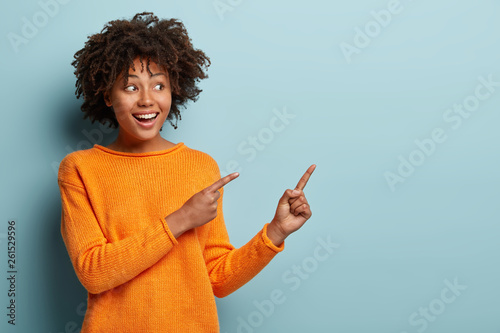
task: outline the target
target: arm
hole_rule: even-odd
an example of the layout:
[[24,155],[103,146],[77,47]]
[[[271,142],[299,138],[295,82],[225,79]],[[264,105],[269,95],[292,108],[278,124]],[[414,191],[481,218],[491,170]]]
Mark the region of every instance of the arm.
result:
[[97,294],[116,287],[132,279],[146,269],[152,266],[166,254],[178,242],[169,230],[165,220],[160,216],[141,232],[129,237],[110,243],[103,234],[90,202],[86,189],[82,183],[76,184],[63,181],[70,178],[75,183],[79,178],[76,168],[62,160],[59,174],[59,185],[62,205],[61,228],[61,233],[77,276],[84,287],[91,293]]
[[211,222],[210,229],[207,241],[205,245],[204,256],[215,297],[225,297],[238,289],[249,281],[259,273],[276,255],[284,249],[284,242],[277,246],[268,238],[267,233],[269,224],[264,225],[263,229],[258,232],[250,241],[241,247],[236,249],[231,245],[224,221],[222,210],[222,196],[221,196],[217,215],[216,219]]
[[[211,185],[194,195],[184,203],[181,208],[166,217],[169,228],[176,237],[180,235],[187,230],[205,225],[204,227],[207,232],[203,237],[204,248],[203,253],[209,277],[214,293],[218,297],[223,297],[231,293],[246,283],[265,267],[274,256],[284,248],[284,244],[277,246],[266,236],[267,225],[249,242],[237,250],[230,244],[223,218],[222,208],[223,186],[238,177],[239,173],[233,173],[216,181]],[[210,172],[212,180],[221,177],[218,168],[214,161],[213,167]]]
[[[223,186],[238,177],[239,173],[234,173],[219,179],[214,183],[191,197],[179,210],[166,217],[170,229],[176,237],[185,231],[208,223],[209,231],[204,250],[204,256],[209,276],[216,297],[224,297],[235,291],[250,280],[262,270],[278,252],[282,251],[284,247],[284,239],[301,226],[312,215],[302,190],[315,166],[311,166],[302,178],[294,191],[288,189],[280,200],[276,214],[272,222],[267,225],[245,245],[237,249],[231,245],[224,222],[222,208]],[[216,174],[214,178],[221,177],[216,166]]]
[[271,223],[265,225],[261,231],[242,247],[235,249],[230,243],[224,223],[222,212],[222,195],[221,197],[217,217],[210,225],[210,235],[205,248],[205,258],[214,293],[218,297],[224,297],[235,291],[254,277],[273,259],[276,254],[284,249],[284,240],[292,233],[298,230],[312,215],[309,205],[302,191],[315,168],[313,164],[302,177],[294,190],[286,190],[279,202],[275,215]]

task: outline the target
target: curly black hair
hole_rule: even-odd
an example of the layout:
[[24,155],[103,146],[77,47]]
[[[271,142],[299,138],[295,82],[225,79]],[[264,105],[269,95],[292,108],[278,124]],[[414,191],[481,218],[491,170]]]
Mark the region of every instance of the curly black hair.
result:
[[72,64],[75,68],[75,74],[77,78],[75,95],[79,98],[82,94],[84,101],[80,109],[85,113],[84,118],[89,118],[93,124],[96,120],[103,124],[109,123],[109,127],[118,128],[118,122],[111,107],[105,104],[104,94],[111,89],[120,73],[126,82],[129,76],[128,69],[134,67],[133,62],[135,58],[140,57],[141,61],[146,59],[148,73],[152,74],[149,66],[151,61],[168,72],[172,93],[172,102],[170,112],[167,118],[173,127],[177,129],[177,122],[181,117],[179,107],[184,106],[189,100],[196,101],[201,90],[197,86],[198,81],[209,76],[204,72],[210,64],[210,59],[200,50],[194,48],[182,22],[176,19],[160,19],[152,13],[144,12],[135,15],[131,20],[116,20],[108,22],[100,33],[89,36],[83,48],[75,53]]

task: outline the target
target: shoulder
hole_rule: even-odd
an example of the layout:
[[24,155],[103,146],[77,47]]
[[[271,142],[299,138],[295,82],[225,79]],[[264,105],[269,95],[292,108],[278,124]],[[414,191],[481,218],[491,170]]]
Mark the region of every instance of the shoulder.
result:
[[196,149],[191,148],[186,146],[185,153],[186,153],[188,158],[198,161],[202,162],[205,166],[217,166],[217,163],[213,157],[207,153],[201,151]]
[[59,165],[58,174],[58,181],[61,181],[77,185],[81,179],[79,175],[81,168],[85,165],[92,162],[95,157],[95,153],[94,148],[89,148],[91,149],[80,150],[72,152],[66,155],[62,160]]
[[186,146],[184,152],[187,162],[191,164],[198,172],[202,172],[207,174],[211,176],[210,179],[220,179],[220,171],[218,165],[216,161],[212,156],[205,152],[196,149],[190,148]]

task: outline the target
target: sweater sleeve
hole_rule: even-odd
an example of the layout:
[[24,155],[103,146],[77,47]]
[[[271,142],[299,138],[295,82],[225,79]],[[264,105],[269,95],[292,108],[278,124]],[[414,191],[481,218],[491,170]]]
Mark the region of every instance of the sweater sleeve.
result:
[[85,187],[78,174],[77,168],[67,158],[61,162],[58,178],[62,206],[61,221],[61,233],[76,274],[82,284],[90,293],[97,294],[116,287],[132,279],[162,258],[177,242],[169,230],[164,217],[159,217],[139,233],[110,243],[104,235],[94,212]]
[[205,248],[204,255],[209,275],[214,293],[219,298],[227,296],[238,289],[249,281],[261,271],[274,257],[278,253],[284,249],[284,242],[277,248],[267,236],[267,224],[247,243],[239,248],[235,248],[230,243],[223,216],[222,207],[223,189],[220,189],[221,195],[219,199],[217,217],[211,222],[209,236]]

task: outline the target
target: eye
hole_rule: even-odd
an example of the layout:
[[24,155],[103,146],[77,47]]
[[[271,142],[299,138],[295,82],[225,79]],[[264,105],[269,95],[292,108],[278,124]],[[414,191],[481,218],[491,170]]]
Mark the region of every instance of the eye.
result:
[[163,90],[165,86],[163,85],[165,84],[160,83],[156,85],[155,85],[154,89],[157,90]]
[[133,85],[128,85],[130,86],[126,86],[125,89],[124,87],[125,91],[131,91],[129,92],[135,91],[137,90],[135,86]]

